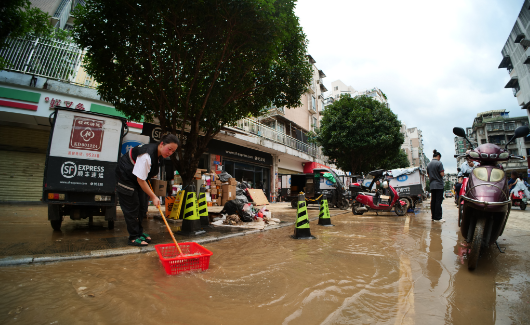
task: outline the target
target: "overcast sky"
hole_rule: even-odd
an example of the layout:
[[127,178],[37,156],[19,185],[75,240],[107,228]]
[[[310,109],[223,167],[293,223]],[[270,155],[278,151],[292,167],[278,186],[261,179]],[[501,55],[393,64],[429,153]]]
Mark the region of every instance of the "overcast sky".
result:
[[331,91],[331,82],[339,79],[358,90],[378,87],[387,95],[390,107],[408,127],[419,127],[423,133],[425,153],[430,160],[433,148],[440,151],[446,172],[456,172],[453,126],[470,127],[477,113],[495,109],[505,109],[510,112],[510,116],[523,116],[527,113],[519,107],[511,89],[503,88],[510,78],[507,70],[497,68],[502,58],[501,51],[512,29],[524,1],[520,0],[455,0],[437,1],[415,0],[374,0],[368,1],[348,0],[298,0],[296,11],[309,41],[308,51],[316,61],[316,66],[327,74],[323,84]]

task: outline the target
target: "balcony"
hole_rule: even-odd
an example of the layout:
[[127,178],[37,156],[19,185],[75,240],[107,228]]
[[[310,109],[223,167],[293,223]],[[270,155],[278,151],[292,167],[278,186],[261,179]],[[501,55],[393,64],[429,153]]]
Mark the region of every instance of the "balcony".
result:
[[24,38],[13,38],[7,39],[8,46],[0,51],[0,55],[6,60],[7,64],[5,70],[18,72],[59,81],[78,85],[83,87],[92,88],[85,85],[83,80],[77,80],[78,74],[86,75],[81,65],[84,54],[83,50],[79,48],[76,44],[49,39],[45,39],[29,36]]
[[303,142],[267,126],[255,121],[248,118],[243,118],[237,122],[237,128],[259,137],[284,145],[288,147],[305,153],[315,158],[322,159],[321,148],[315,145],[311,144],[307,144]]

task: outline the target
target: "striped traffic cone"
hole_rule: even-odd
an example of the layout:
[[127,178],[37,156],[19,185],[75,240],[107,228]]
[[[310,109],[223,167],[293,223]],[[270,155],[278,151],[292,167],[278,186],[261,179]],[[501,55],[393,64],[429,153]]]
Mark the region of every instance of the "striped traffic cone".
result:
[[334,226],[331,222],[328,204],[326,196],[323,196],[322,200],[321,201],[319,218],[318,225],[325,226]]
[[305,200],[305,194],[300,194],[298,197],[298,203],[297,216],[294,233],[291,237],[294,239],[315,239],[315,237],[311,235],[309,221],[307,212],[307,208]]
[[197,203],[198,205],[198,213],[200,220],[201,226],[206,227],[208,227],[210,224],[208,213],[206,197],[205,193],[205,189],[202,187],[199,194],[199,198]]
[[196,194],[194,190],[190,190],[185,192],[185,202],[183,208],[180,210],[183,211],[183,220],[181,230],[176,233],[178,234],[188,236],[196,235],[200,235],[206,233],[205,231],[201,229],[201,224],[199,216],[197,212],[197,207]]

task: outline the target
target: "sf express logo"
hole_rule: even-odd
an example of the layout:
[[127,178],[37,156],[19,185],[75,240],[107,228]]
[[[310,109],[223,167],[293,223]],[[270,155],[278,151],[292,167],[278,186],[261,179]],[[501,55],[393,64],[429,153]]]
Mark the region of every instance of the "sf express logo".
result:
[[151,137],[156,141],[160,141],[160,140],[162,136],[162,129],[159,127],[155,127],[152,131]]
[[104,176],[104,166],[82,165],[77,165],[73,162],[67,161],[62,164],[61,169],[61,175],[66,178],[72,178],[76,176],[82,177],[103,178]]
[[61,173],[63,177],[67,178],[71,178],[77,175],[77,167],[75,163],[68,161],[67,161],[63,163],[61,167]]

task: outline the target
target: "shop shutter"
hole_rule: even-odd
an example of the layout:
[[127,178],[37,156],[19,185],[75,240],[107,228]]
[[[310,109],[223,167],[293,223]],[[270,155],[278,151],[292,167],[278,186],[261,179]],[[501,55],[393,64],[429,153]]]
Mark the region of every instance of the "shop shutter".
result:
[[42,194],[42,187],[46,152],[49,135],[49,131],[22,128],[7,126],[0,126],[0,201],[40,201]]

